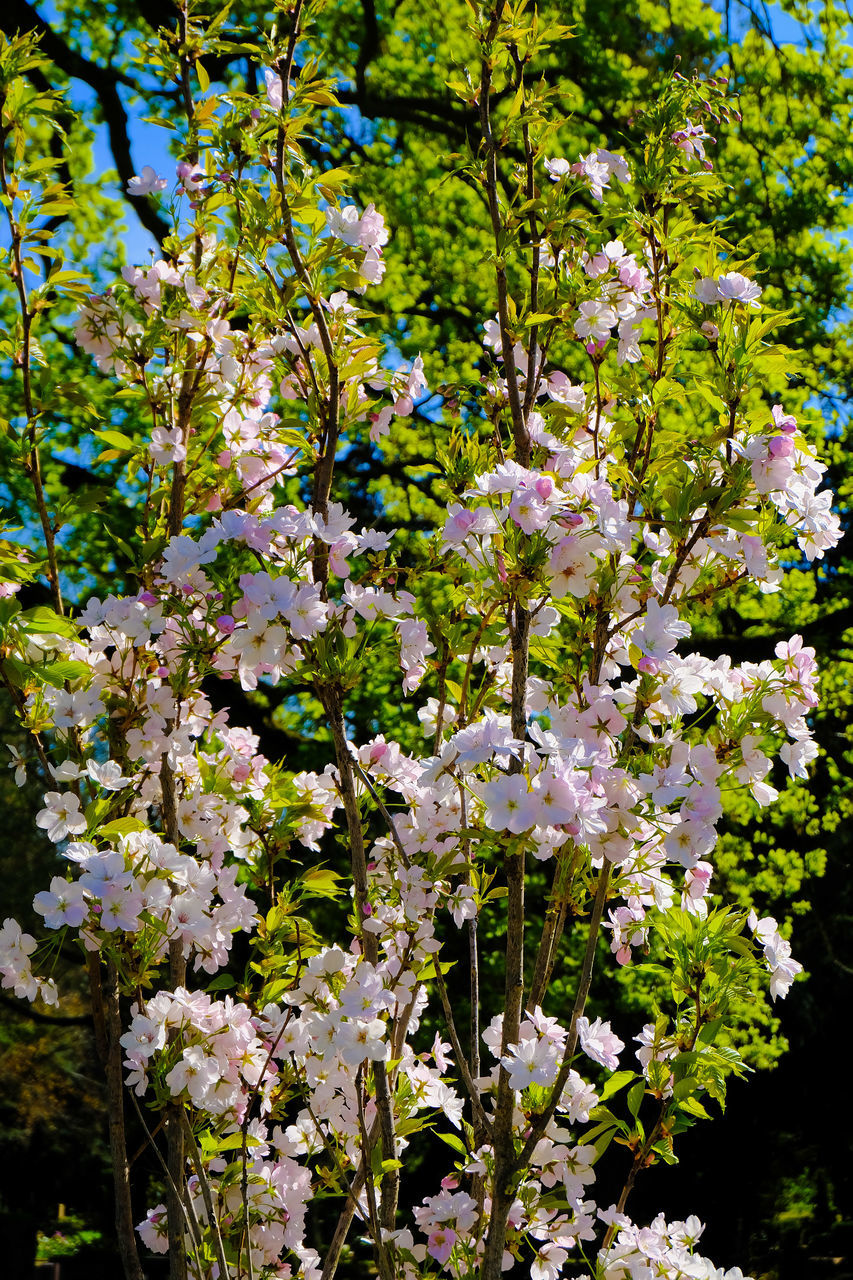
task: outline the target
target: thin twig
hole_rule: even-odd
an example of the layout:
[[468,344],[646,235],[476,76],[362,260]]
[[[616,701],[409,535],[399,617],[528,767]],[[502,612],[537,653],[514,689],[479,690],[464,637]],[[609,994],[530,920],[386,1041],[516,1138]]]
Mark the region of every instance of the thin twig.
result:
[[210,1225],[214,1234],[214,1241],[220,1275],[224,1277],[228,1277],[228,1271],[218,1219],[214,1209],[210,1183],[203,1166],[201,1155],[186,1112],[182,1110],[182,1114],[185,1134],[188,1139],[190,1157],[198,1179]]

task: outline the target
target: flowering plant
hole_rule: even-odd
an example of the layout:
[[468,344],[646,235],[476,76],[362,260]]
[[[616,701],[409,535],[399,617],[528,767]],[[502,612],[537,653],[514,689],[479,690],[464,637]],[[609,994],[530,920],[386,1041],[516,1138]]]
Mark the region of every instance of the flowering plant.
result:
[[[35,491],[43,548],[2,545],[2,664],[46,791],[37,821],[63,865],[34,903],[49,932],[77,939],[86,963],[108,1087],[119,1240],[126,1277],[142,1276],[136,1240],[168,1257],[172,1277],[333,1276],[350,1235],[363,1237],[381,1279],[528,1270],[533,1278],[721,1276],[697,1251],[699,1220],[636,1227],[624,1212],[635,1181],[745,1068],[730,1039],[737,998],[760,978],[783,997],[800,969],[774,920],[744,914],[715,896],[714,851],[726,793],[739,789],[770,805],[774,758],[799,778],[815,752],[807,719],[817,700],[814,654],[795,636],[758,665],[688,652],[696,611],[748,582],[775,591],[791,544],[814,560],[840,537],[820,464],[793,416],[766,400],[790,367],[751,271],[694,212],[718,189],[698,115],[727,119],[725,88],[672,78],[646,116],[643,153],[559,157],[552,96],[531,72],[548,44],[569,34],[498,2],[472,18],[480,65],[456,89],[478,116],[480,137],[457,163],[486,203],[492,229],[496,316],[484,316],[483,378],[430,396],[421,359],[397,369],[393,342],[363,301],[382,280],[388,233],[380,211],[348,202],[345,173],[310,158],[311,119],[337,100],[300,44],[313,6],[297,2],[270,37],[261,92],[212,91],[203,60],[224,38],[189,6],[148,58],[180,87],[185,115],[175,182],[145,165],[131,192],[169,205],[174,223],[160,259],[95,294],[59,262],[34,289],[27,252],[51,249],[34,219],[70,197],[26,151],[27,127],[48,99],[23,91],[21,74],[38,54],[27,37],[2,46],[2,190],[20,315],[5,341],[21,382],[20,461]],[[139,522],[132,554],[140,589],[66,610],[57,524],[41,481],[45,377],[37,340],[44,313],[67,303],[77,307],[77,341],[115,385],[140,430],[99,430],[103,460],[122,459]],[[352,440],[393,450],[395,425],[420,409],[448,426],[438,463],[447,511],[428,540],[360,526],[336,498]],[[329,748],[323,771],[298,770],[262,755],[258,737],[212,705],[211,689],[228,683],[250,693],[281,687],[320,706]],[[594,1004],[596,964],[634,965],[650,955],[665,981],[630,1051]],[[43,948],[10,918],[0,932],[1,981],[23,998],[58,1001]],[[161,1162],[166,1197],[135,1225],[123,1122],[133,1106]],[[390,682],[402,723],[355,741],[347,702],[370,670]],[[451,1151],[430,1193],[411,1199],[405,1155],[435,1131]],[[309,1216],[318,1193],[340,1197],[338,1221],[323,1253],[308,1243]],[[567,931],[582,944],[571,1000],[555,1003],[553,977]],[[500,998],[479,981],[485,937],[502,948]],[[53,607],[20,608],[18,589],[41,574],[50,585]],[[620,1184],[613,1203],[592,1198],[609,1165]],[[249,933],[251,958],[235,978],[234,936]]]

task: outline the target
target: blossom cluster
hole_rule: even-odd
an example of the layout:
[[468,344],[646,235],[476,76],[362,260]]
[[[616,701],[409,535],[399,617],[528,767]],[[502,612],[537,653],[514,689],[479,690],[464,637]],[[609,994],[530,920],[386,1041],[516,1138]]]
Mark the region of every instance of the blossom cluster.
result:
[[[96,599],[34,642],[25,613],[10,609],[2,643],[38,670],[62,660],[63,678],[30,680],[20,706],[28,728],[49,742],[38,825],[64,862],[33,904],[48,930],[70,932],[95,962],[115,965],[134,1004],[121,1043],[126,1087],[155,1107],[184,1115],[194,1143],[185,1177],[189,1246],[229,1229],[259,1274],[318,1280],[325,1261],[306,1241],[310,1201],[321,1188],[344,1194],[343,1238],[353,1215],[371,1237],[384,1276],[473,1275],[499,1238],[506,1270],[528,1249],[531,1280],[555,1280],[595,1243],[605,1280],[720,1276],[695,1250],[699,1221],[639,1227],[592,1199],[598,1163],[611,1139],[636,1152],[643,1140],[608,1102],[628,1082],[669,1109],[705,1088],[704,989],[769,972],[771,997],[785,996],[800,968],[773,918],[733,923],[725,964],[685,965],[698,1018],[622,1027],[588,1009],[583,983],[575,1005],[550,1014],[548,983],[513,1014],[510,1003],[464,1046],[446,986],[461,929],[476,956],[477,927],[511,891],[509,866],[553,877],[554,901],[591,923],[590,966],[600,920],[617,965],[628,966],[673,919],[710,948],[718,834],[728,794],[740,792],[763,808],[777,798],[776,758],[798,779],[815,755],[816,655],[795,635],[758,664],[687,652],[693,607],[744,581],[772,590],[781,575],[775,546],[791,532],[809,560],[823,556],[841,536],[829,495],[817,493],[824,471],[793,417],[776,404],[764,429],[736,413],[724,438],[714,422],[691,449],[656,431],[664,362],[660,244],[623,216],[625,243],[605,223],[581,244],[558,235],[541,260],[572,377],[524,327],[499,316],[483,326],[498,367],[485,378],[480,403],[515,428],[515,451],[476,445],[429,546],[359,522],[337,498],[331,471],[355,441],[377,450],[428,391],[422,358],[395,369],[355,298],[383,279],[383,215],[323,193],[296,232],[293,221],[320,180],[306,161],[281,228],[254,250],[277,292],[258,323],[239,306],[232,248],[209,231],[205,205],[235,196],[230,174],[183,160],[175,192],[193,226],[183,251],[123,272],[123,280],[82,307],[78,343],[151,413],[145,441],[103,433],[164,510],[188,489],[191,499],[150,538],[137,592]],[[285,706],[307,689],[329,722],[320,772],[269,761],[257,736],[214,708],[209,681],[229,682],[252,697],[281,688]],[[748,324],[762,289],[737,270],[696,278],[672,267],[668,279],[690,336]],[[631,167],[603,147],[575,161],[547,160],[554,227],[573,190],[630,201]],[[398,1228],[393,1182],[418,1131],[437,1126],[457,1156]],[[295,914],[311,883],[310,852],[336,859],[336,829],[350,859],[348,925]],[[29,999],[57,1000],[56,986],[33,971],[38,944],[9,919],[0,931],[2,985]],[[358,731],[343,704],[371,663],[412,732]],[[249,119],[269,130],[291,105],[280,71],[269,68]],[[689,121],[666,140],[677,164],[704,163],[705,130]],[[239,931],[257,946],[234,996],[218,997]],[[137,1228],[147,1247],[163,1252],[177,1227],[161,1204]],[[129,184],[133,196],[160,195],[168,184],[148,165]],[[289,888],[278,891],[276,860],[304,858]],[[639,1070],[621,1068],[622,1032],[636,1041]],[[286,185],[274,159],[258,145],[265,182]],[[477,1016],[491,995],[468,991]]]

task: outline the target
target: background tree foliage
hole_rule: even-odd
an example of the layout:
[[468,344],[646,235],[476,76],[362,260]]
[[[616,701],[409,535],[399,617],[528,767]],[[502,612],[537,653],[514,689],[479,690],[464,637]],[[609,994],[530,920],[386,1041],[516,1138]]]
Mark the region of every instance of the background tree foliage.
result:
[[[853,913],[846,834],[853,809],[853,612],[849,537],[816,569],[791,572],[778,596],[740,597],[738,611],[713,605],[694,622],[706,651],[750,659],[797,630],[817,649],[824,675],[817,725],[822,752],[809,793],[792,786],[769,818],[748,802],[730,812],[717,863],[744,900],[781,917],[793,914],[797,952],[812,976],[791,995],[784,1028],[751,1064],[776,1068],[751,1085],[748,1104],[735,1084],[726,1120],[687,1139],[687,1168],[656,1173],[652,1196],[678,1214],[699,1196],[710,1220],[708,1250],[730,1265],[737,1257],[775,1278],[853,1274],[853,1232],[849,1146],[851,1113],[836,1040],[836,1009],[850,999],[852,974],[843,948]],[[846,512],[853,480],[848,454],[853,368],[853,327],[846,298],[853,269],[850,16],[845,5],[789,2],[774,12],[727,0],[724,7],[695,0],[546,0],[541,11],[571,25],[574,35],[540,68],[566,119],[553,141],[553,154],[570,156],[598,147],[643,146],[634,119],[670,70],[729,77],[743,120],[720,131],[713,162],[727,182],[724,235],[741,256],[747,243],[769,301],[791,312],[790,344],[803,358],[777,370],[767,405],[787,379],[786,406],[824,435],[832,483]],[[492,364],[482,345],[482,323],[495,309],[484,196],[465,182],[454,159],[477,134],[475,94],[464,105],[449,87],[472,54],[464,0],[429,7],[416,0],[336,0],[312,35],[315,53],[339,80],[342,109],[329,108],[316,159],[353,166],[359,201],[376,203],[393,229],[385,281],[371,298],[394,322],[400,355],[423,355],[430,386],[442,392],[380,446],[354,445],[339,496],[357,515],[407,529],[414,550],[447,496],[435,490],[433,462],[469,384],[488,375]],[[133,42],[177,27],[171,0],[36,4],[8,0],[0,12],[0,30],[38,33],[46,61],[33,75],[34,88],[66,90],[76,114],[61,105],[41,122],[38,145],[64,163],[77,198],[44,219],[45,242],[102,281],[125,261],[124,224],[162,244],[167,229],[151,200],[123,195],[128,179],[150,160],[133,119],[171,116],[178,109],[178,89],[153,82]],[[95,1058],[82,994],[77,1022],[46,1027],[0,1003],[0,1111],[6,1119],[0,1155],[0,1222],[21,1276],[27,1274],[38,1228],[49,1232],[60,1201],[98,1225],[107,1206]],[[133,588],[134,486],[125,476],[122,455],[92,434],[107,429],[138,435],[143,427],[75,345],[70,313],[46,331],[43,354],[52,382],[42,410],[55,446],[43,463],[46,494],[66,567],[65,594],[82,603],[90,592]],[[313,768],[325,730],[320,705],[227,689],[237,722],[254,727],[266,755]],[[27,790],[1,783],[15,837],[0,844],[5,909],[20,916],[55,855],[38,840],[32,819],[43,785],[32,773]],[[236,48],[204,64],[211,82],[254,89],[255,72],[244,46],[258,47],[273,16],[263,0],[234,0],[224,21]],[[15,433],[0,435],[1,495],[16,530],[4,560],[38,523],[29,486],[14,459]],[[367,681],[356,692],[354,737],[394,730],[395,716]],[[0,419],[15,420],[14,381],[0,382]],[[30,605],[48,598],[35,562],[23,594]],[[9,329],[14,303],[8,278],[0,284],[0,326]],[[104,187],[102,137],[106,136],[118,184]],[[741,1163],[737,1153],[757,1133],[776,1135]],[[100,1274],[93,1254],[79,1260],[80,1274]],[[757,1001],[754,1025],[773,1020],[772,1010]],[[2,705],[4,740],[14,741],[8,704]],[[581,354],[566,351],[561,364],[570,374]],[[41,1093],[31,1088],[36,1058]]]

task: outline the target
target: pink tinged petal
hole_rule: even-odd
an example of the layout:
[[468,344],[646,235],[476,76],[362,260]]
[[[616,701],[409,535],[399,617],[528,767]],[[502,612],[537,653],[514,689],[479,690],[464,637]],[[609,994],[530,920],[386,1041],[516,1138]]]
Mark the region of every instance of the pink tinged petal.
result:
[[439,1228],[429,1236],[427,1250],[430,1256],[442,1265],[448,1261],[457,1238],[456,1232],[449,1228]]

